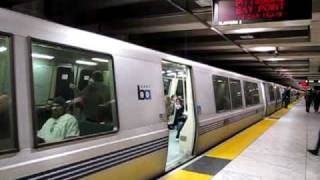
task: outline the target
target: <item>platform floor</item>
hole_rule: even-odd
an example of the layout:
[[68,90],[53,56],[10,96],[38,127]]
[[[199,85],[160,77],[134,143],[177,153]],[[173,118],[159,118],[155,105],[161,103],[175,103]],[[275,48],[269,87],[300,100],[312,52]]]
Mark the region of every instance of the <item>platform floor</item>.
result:
[[315,146],[320,126],[320,113],[311,112],[306,114],[305,110],[304,101],[299,102],[301,103],[289,105],[289,109],[282,109],[269,117],[254,125],[204,154],[196,158],[190,162],[165,176],[159,179],[164,180],[200,180],[204,179],[225,180],[320,180],[320,157],[309,154],[306,150]]

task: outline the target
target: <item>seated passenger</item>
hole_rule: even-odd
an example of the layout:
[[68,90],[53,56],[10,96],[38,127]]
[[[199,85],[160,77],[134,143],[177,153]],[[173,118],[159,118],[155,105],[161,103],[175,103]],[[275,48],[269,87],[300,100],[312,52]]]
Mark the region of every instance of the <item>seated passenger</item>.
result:
[[0,127],[2,128],[0,132],[0,139],[2,138],[6,138],[10,137],[10,115],[9,110],[10,112],[9,105],[9,99],[8,95],[4,94],[0,95]]
[[8,95],[4,94],[3,94],[1,95],[0,96],[0,112],[6,112],[8,109],[8,103],[9,99]]
[[47,101],[47,104],[44,106],[40,106],[42,107],[37,108],[37,114],[39,126],[40,128],[45,122],[45,121],[51,117],[51,108],[53,103],[53,99],[51,98],[50,97]]
[[74,116],[66,112],[66,105],[65,101],[62,97],[58,97],[54,99],[51,109],[51,118],[49,118],[38,132],[37,135],[42,140],[45,142],[54,142],[61,141],[67,138],[78,136],[79,136],[79,130],[78,123]]

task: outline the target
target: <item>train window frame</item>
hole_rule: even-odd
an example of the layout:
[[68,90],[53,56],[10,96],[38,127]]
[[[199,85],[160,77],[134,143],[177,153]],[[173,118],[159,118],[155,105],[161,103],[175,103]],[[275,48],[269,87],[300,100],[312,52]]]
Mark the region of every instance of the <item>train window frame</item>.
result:
[[[244,108],[243,101],[243,89],[242,84],[240,79],[232,78],[228,78],[229,88],[231,103],[231,110],[237,110],[242,109]],[[241,105],[239,107],[235,108],[233,107],[233,103],[234,101],[232,100],[231,85],[230,81],[232,80],[233,81],[239,81],[240,87],[241,101]]]
[[[260,92],[259,83],[257,82],[248,81],[244,80],[243,83],[243,87],[245,99],[245,104],[246,108],[251,107],[257,106],[261,104],[261,96]],[[248,105],[246,97],[247,97],[246,90],[245,91],[246,85],[246,83],[250,83],[258,85],[257,86],[257,87],[259,98],[258,97],[259,102],[255,104],[252,104]]]
[[[213,91],[215,106],[216,114],[219,114],[232,111],[233,110],[232,107],[232,102],[230,88],[229,78],[230,77],[221,75],[213,74],[211,76],[211,80],[213,84],[212,83],[213,87]],[[218,110],[217,107],[217,103],[215,87],[215,82],[214,78],[216,77],[221,77],[226,79],[227,81],[228,92],[229,102],[229,108],[227,109]]]
[[0,31],[0,36],[3,36],[8,38],[9,40],[9,51],[10,58],[9,56],[10,72],[10,83],[12,96],[11,99],[13,103],[11,106],[13,114],[12,115],[12,120],[10,120],[12,123],[12,128],[13,130],[12,135],[14,135],[13,139],[14,141],[14,146],[13,148],[1,151],[0,152],[0,156],[2,155],[15,153],[20,152],[19,134],[18,129],[18,125],[17,106],[16,87],[15,67],[15,53],[14,44],[15,46],[14,39],[14,34]]
[[268,101],[270,102],[274,102],[276,100],[275,91],[275,87],[274,89],[275,86],[271,84],[266,84],[268,85],[269,97]]
[[277,86],[276,89],[276,100],[280,100],[281,102],[281,90],[279,86]]
[[[119,111],[117,91],[116,85],[117,85],[115,74],[114,63],[114,59],[112,55],[108,53],[96,51],[91,50],[61,43],[50,41],[45,40],[29,36],[27,37],[28,45],[28,62],[30,89],[31,106],[32,116],[32,125],[33,147],[36,149],[47,147],[54,147],[60,145],[60,146],[72,144],[70,143],[75,142],[81,143],[84,140],[90,141],[97,137],[102,137],[111,135],[116,134],[120,131],[120,122]],[[42,43],[51,45],[60,46],[71,49],[85,52],[101,54],[110,57],[110,61],[112,65],[113,87],[115,103],[116,113],[116,129],[111,131],[106,132],[102,132],[88,135],[75,137],[76,138],[65,139],[61,141],[54,142],[48,143],[37,143],[37,127],[34,120],[38,118],[35,111],[35,103],[34,82],[33,69],[32,46],[32,42]]]

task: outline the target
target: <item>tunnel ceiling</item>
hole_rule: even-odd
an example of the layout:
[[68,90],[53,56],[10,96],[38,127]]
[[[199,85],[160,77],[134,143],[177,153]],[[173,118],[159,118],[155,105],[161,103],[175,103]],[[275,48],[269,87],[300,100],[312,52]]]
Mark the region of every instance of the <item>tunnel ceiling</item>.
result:
[[[231,25],[210,29],[212,17],[211,0],[83,0],[0,0],[0,6],[9,9],[81,29],[105,35],[161,51],[188,58],[199,62],[267,80],[287,85],[292,85],[299,80],[312,79],[320,79],[320,35],[320,10],[320,4],[313,0],[313,13],[312,20],[284,21],[279,22],[259,23],[244,25]],[[238,33],[239,29],[259,27],[255,32]],[[258,47],[274,47],[269,52],[261,52]]]

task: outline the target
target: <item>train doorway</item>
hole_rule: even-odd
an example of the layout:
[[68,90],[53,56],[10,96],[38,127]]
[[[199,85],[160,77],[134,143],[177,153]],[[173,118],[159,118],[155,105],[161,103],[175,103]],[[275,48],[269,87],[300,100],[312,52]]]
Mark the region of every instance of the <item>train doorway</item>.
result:
[[183,163],[192,158],[193,154],[194,145],[195,139],[195,133],[196,123],[194,109],[193,91],[192,87],[191,74],[191,68],[185,65],[174,63],[167,61],[162,61],[162,73],[164,89],[166,110],[166,118],[168,123],[169,133],[169,143],[167,159],[166,170],[169,170]]

